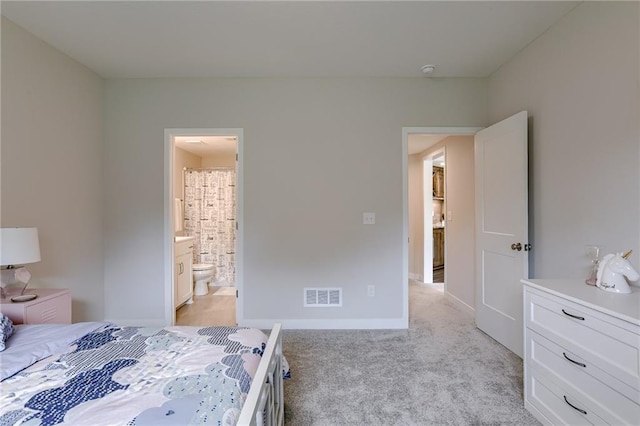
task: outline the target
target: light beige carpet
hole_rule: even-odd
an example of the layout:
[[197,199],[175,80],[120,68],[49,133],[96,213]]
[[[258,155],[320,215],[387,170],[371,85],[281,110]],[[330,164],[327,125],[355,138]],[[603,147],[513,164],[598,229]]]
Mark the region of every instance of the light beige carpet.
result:
[[285,382],[285,421],[287,425],[367,426],[410,425],[533,425],[539,424],[524,408],[522,360],[475,327],[473,317],[455,308],[435,286],[414,283],[410,284],[410,328],[406,330],[284,330],[284,352],[290,365],[292,378]]

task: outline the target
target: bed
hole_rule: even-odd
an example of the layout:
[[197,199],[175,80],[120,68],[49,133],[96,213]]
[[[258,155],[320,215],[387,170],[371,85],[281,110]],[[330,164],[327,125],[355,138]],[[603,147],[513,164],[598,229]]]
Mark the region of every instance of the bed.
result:
[[261,330],[239,327],[194,327],[180,326],[160,328],[136,327],[120,327],[107,323],[78,323],[67,325],[34,325],[12,326],[13,332],[7,331],[9,327],[2,327],[6,349],[0,353],[0,425],[159,425],[215,424],[220,425],[283,425],[283,379],[289,377],[289,368],[282,352],[281,326],[277,323],[267,337]]

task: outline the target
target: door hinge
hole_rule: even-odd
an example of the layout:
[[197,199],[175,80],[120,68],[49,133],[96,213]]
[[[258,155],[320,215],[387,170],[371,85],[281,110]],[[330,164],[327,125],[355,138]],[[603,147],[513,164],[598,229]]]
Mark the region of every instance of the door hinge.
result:
[[236,290],[236,298],[238,298],[238,290]]
[[236,162],[239,160],[239,156],[237,152],[235,156]]
[[235,224],[235,229],[238,230],[239,228],[238,229],[239,226],[237,221]]

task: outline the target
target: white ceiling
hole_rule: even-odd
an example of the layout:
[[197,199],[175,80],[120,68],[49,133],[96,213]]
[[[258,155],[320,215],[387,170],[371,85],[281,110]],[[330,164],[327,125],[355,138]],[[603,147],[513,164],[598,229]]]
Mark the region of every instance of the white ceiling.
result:
[[[105,78],[203,77],[424,77],[420,69],[424,64],[433,64],[437,67],[431,77],[487,77],[579,3],[565,1],[292,1],[10,1],[2,0],[1,14]],[[412,137],[409,144],[409,154],[419,153],[442,139],[444,135],[424,135],[420,138]],[[221,143],[182,147],[203,156],[212,155]]]
[[421,66],[432,63],[436,66],[433,77],[487,77],[579,3],[560,1],[439,1],[284,1],[175,1],[1,1],[2,15],[106,78],[181,77],[422,77]]
[[227,157],[233,157],[236,152],[236,137],[232,136],[211,136],[203,135],[201,136],[176,136],[174,139],[175,146],[186,151],[201,157],[210,156]]

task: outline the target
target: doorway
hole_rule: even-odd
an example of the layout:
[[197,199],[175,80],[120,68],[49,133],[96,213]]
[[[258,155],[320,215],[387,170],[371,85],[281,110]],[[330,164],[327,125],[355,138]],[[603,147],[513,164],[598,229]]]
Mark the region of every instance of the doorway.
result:
[[445,150],[443,149],[435,152],[429,158],[431,165],[431,170],[424,169],[424,176],[425,182],[431,180],[431,191],[425,191],[425,211],[427,211],[427,204],[431,204],[431,212],[430,219],[425,216],[425,237],[429,235],[428,229],[431,230],[431,239],[425,238],[425,260],[428,256],[432,261],[432,280],[428,282],[435,284],[441,284],[444,291],[446,271],[446,222],[445,218],[446,206]]
[[[522,288],[512,284],[528,274],[528,253],[518,251],[524,240],[527,248],[528,229],[527,224],[527,112],[523,111],[487,128],[464,128],[460,129],[434,128],[403,128],[403,155],[407,155],[410,135],[449,134],[443,144],[447,151],[447,203],[445,216],[447,225],[446,242],[446,255],[447,271],[445,297],[459,307],[473,315],[479,328],[518,355],[522,355],[522,307],[517,302],[522,300]],[[461,138],[471,143],[471,149],[466,149],[466,154],[457,149],[469,143],[458,144],[453,139]],[[407,251],[403,251],[404,265],[409,266]],[[464,201],[456,199],[465,191]],[[410,163],[405,159],[403,167]],[[408,279],[403,283],[408,288]],[[457,234],[451,235],[455,229]]]
[[[427,148],[426,154],[424,149],[415,154],[420,162],[412,161],[411,164],[421,166],[411,179],[416,181],[419,177],[422,181],[422,192],[414,191],[411,196],[419,200],[409,199],[412,204],[422,203],[417,210],[414,206],[413,214],[417,216],[413,221],[415,229],[416,221],[420,219],[419,227],[412,232],[412,237],[417,240],[417,244],[412,245],[413,257],[422,255],[422,263],[418,262],[410,266],[414,270],[420,270],[421,274],[413,274],[415,278],[424,283],[439,284],[442,291],[444,287],[445,247],[444,217],[445,207],[445,176],[444,172],[445,160],[445,151],[443,147],[433,151]],[[433,135],[428,138],[436,143],[446,139],[448,135]],[[413,151],[422,149],[426,144],[418,145],[416,138],[410,138],[409,143],[417,145],[421,148],[412,147]],[[420,139],[424,142],[424,136]]]
[[[165,315],[167,323],[174,325],[213,326],[235,326],[241,317],[240,300],[242,277],[242,129],[214,129],[192,128],[188,129],[165,129],[165,138]],[[189,255],[185,257],[182,252],[186,249]]]
[[[405,285],[409,285],[409,278],[425,283],[444,282],[441,287],[447,299],[469,313],[473,313],[475,304],[474,269],[474,237],[473,230],[475,226],[473,184],[473,136],[480,128],[423,127],[425,128],[403,128],[407,169],[406,178],[409,182],[405,202],[408,238],[409,243],[406,258],[407,278]],[[436,253],[435,241],[441,252]],[[448,179],[451,171],[454,179]],[[438,192],[434,197],[434,189]]]

